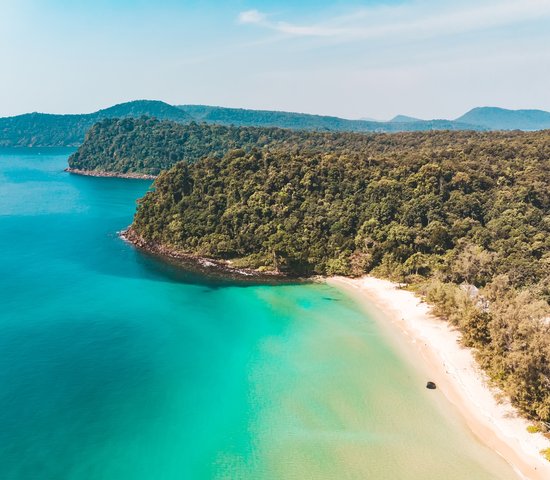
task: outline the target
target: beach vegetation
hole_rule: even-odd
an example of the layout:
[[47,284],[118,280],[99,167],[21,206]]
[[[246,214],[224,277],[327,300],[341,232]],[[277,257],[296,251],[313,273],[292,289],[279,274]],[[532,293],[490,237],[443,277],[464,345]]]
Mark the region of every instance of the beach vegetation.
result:
[[[460,331],[463,344],[474,349],[478,360],[489,376],[524,414],[535,420],[550,421],[550,198],[550,132],[448,132],[373,134],[267,131],[262,132],[216,127],[190,126],[190,145],[172,151],[172,145],[178,145],[180,130],[150,135],[162,122],[144,123],[134,145],[127,145],[124,131],[116,134],[105,157],[145,161],[136,151],[154,151],[166,158],[181,159],[173,166],[156,164],[161,171],[151,191],[140,201],[131,231],[144,241],[184,253],[231,261],[233,265],[300,276],[372,274],[414,284],[439,314]],[[115,123],[121,129],[126,121]]]

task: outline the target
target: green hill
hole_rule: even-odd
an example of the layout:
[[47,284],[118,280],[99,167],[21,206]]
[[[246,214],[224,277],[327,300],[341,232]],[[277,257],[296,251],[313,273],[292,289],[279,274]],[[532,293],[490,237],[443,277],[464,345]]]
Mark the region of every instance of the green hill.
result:
[[350,120],[337,117],[288,112],[261,110],[254,110],[198,105],[185,105],[178,107],[199,121],[218,124],[241,126],[257,126],[326,131],[377,132],[421,131],[434,130],[484,130],[485,128],[471,124],[446,120],[421,120],[409,118],[403,121],[380,122],[365,120]]
[[416,122],[423,121],[417,118],[404,115],[397,115],[390,120],[390,122],[395,123],[407,123]]
[[338,144],[320,153],[278,145],[275,149],[231,151],[224,156],[180,163],[159,175],[151,191],[141,200],[127,238],[144,248],[161,254],[201,256],[228,262],[234,267],[280,271],[295,275],[360,275],[367,272],[408,282],[424,293],[439,315],[448,319],[462,334],[462,343],[474,348],[480,364],[511,398],[513,403],[531,418],[550,421],[550,324],[550,274],[550,131],[530,133],[516,132],[439,132],[366,135],[350,134],[328,136]]
[[475,109],[455,120],[422,120],[400,114],[388,122],[382,122],[367,120],[350,120],[337,117],[278,111],[256,110],[197,105],[174,106],[158,101],[139,100],[121,104],[89,114],[67,115],[36,113],[26,114],[13,117],[0,118],[0,147],[24,146],[29,147],[45,147],[78,146],[83,140],[86,132],[94,123],[107,118],[122,118],[146,116],[164,120],[169,120],[184,124],[192,121],[204,123],[232,126],[276,127],[287,129],[344,132],[397,132],[443,130],[474,130],[478,131],[506,129],[536,130],[550,128],[550,113],[537,110],[524,110],[514,111],[486,107]]
[[105,118],[118,118],[148,116],[181,122],[188,122],[192,119],[182,110],[160,101],[140,100],[121,104],[89,114],[65,115],[33,113],[12,117],[0,118],[0,147],[48,147],[77,146],[83,142],[86,133],[92,125]]
[[70,169],[123,174],[136,173],[150,175],[155,175],[182,160],[193,162],[206,156],[223,157],[229,150],[240,148],[247,150],[257,147],[261,148],[270,144],[290,142],[294,144],[304,139],[300,134],[291,130],[272,128],[240,127],[191,123],[183,124],[167,121],[161,121],[152,118],[140,117],[141,118],[106,119],[96,124],[89,130],[83,143],[69,159]]
[[550,129],[550,112],[539,110],[511,110],[495,107],[479,107],[473,109],[455,120],[458,122],[473,123],[487,128],[493,130],[519,130],[530,131],[546,129]]
[[369,152],[371,148],[386,148],[386,143],[392,144],[392,137],[379,137],[374,133],[340,132],[283,129],[274,127],[264,127],[232,126],[194,122],[183,124],[142,117],[143,118],[106,119],[93,126],[88,133],[82,145],[69,159],[70,169],[121,174],[138,174],[155,175],[182,160],[192,162],[207,156],[223,157],[231,149],[242,149],[247,152],[254,148],[276,148],[283,147],[288,150],[320,153],[344,153],[352,149],[356,152]]

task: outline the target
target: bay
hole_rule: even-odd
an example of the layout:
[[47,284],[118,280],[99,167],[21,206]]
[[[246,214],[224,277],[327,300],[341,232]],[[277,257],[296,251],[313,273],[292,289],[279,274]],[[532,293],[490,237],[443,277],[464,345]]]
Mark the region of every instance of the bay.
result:
[[496,454],[478,442],[451,408],[424,388],[424,379],[387,340],[374,320],[340,292],[326,285],[268,285],[236,284],[185,272],[136,250],[119,239],[116,233],[130,224],[137,200],[151,187],[148,181],[73,176],[63,171],[69,151],[63,150],[0,150],[0,479],[142,480],[203,479],[516,479],[510,467]]

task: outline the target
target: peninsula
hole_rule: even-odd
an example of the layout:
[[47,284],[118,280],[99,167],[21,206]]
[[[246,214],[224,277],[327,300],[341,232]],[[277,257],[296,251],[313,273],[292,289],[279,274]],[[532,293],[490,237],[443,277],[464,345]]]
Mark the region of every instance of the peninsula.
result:
[[153,189],[141,199],[128,238],[146,248],[173,254],[193,255],[229,262],[233,267],[304,276],[313,275],[359,277],[368,273],[410,285],[434,307],[434,312],[460,333],[460,342],[471,350],[491,383],[499,387],[517,409],[537,427],[550,421],[550,333],[549,280],[547,267],[550,260],[549,189],[550,131],[497,133],[452,132],[333,137],[338,143],[323,155],[313,148],[300,150],[277,145],[272,148],[229,151],[225,156],[204,158],[192,163],[183,161],[157,176]]

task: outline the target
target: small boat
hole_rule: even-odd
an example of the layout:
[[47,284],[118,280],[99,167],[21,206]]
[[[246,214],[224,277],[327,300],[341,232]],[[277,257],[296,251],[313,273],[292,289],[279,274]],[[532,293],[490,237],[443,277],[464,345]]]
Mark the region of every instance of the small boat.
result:
[[437,388],[435,383],[431,381],[428,381],[426,385],[427,390],[428,389],[432,389],[432,390]]

